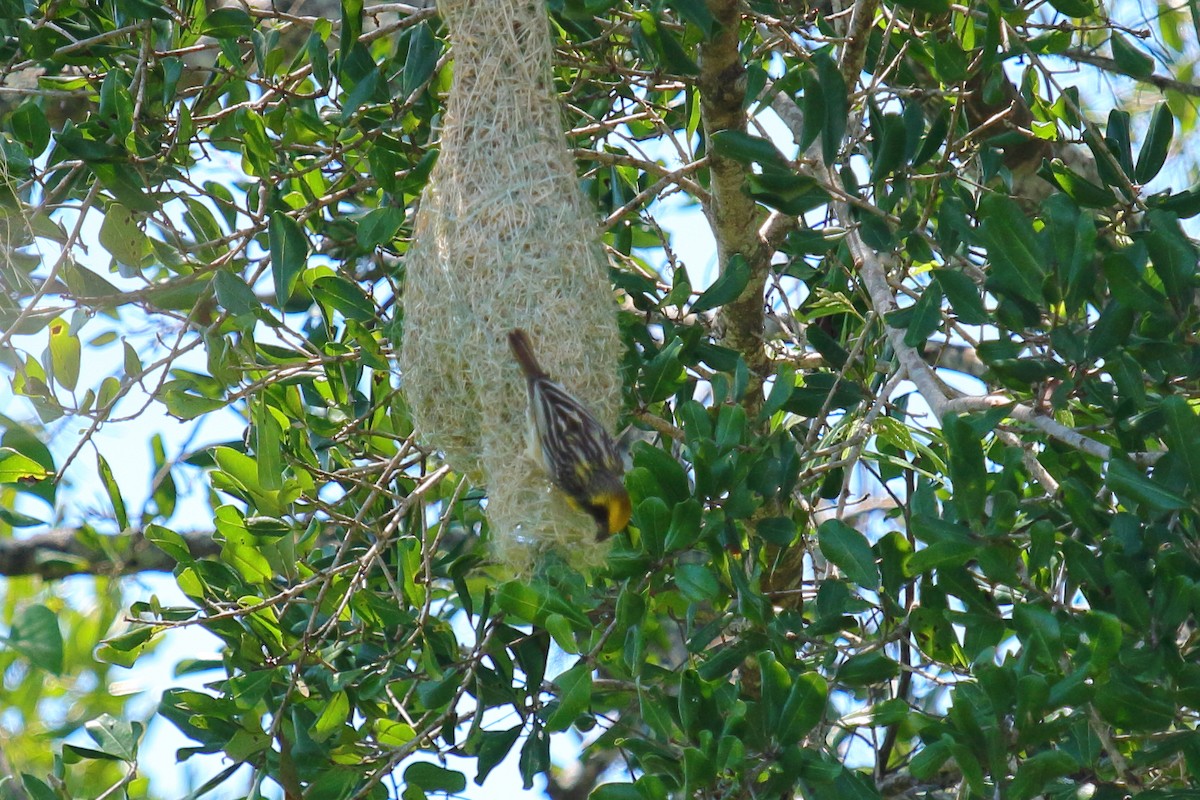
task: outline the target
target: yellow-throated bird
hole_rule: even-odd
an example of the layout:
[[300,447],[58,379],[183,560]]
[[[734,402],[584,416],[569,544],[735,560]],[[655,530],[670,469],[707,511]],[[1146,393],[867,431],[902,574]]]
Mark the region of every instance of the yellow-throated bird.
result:
[[529,336],[522,328],[508,333],[510,347],[527,381],[529,397],[529,436],[531,453],[541,465],[555,486],[564,493],[570,505],[591,515],[598,524],[598,538],[602,539],[624,528],[631,518],[631,501],[622,480],[623,468],[613,438],[582,403],[575,398],[560,384],[552,380],[536,359]]

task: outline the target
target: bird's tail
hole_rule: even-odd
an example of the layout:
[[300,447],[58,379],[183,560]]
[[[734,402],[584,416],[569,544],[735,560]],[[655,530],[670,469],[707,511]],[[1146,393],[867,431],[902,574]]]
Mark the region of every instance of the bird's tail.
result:
[[519,366],[527,379],[531,380],[547,376],[534,355],[530,338],[524,329],[517,328],[508,333],[508,339],[510,347]]

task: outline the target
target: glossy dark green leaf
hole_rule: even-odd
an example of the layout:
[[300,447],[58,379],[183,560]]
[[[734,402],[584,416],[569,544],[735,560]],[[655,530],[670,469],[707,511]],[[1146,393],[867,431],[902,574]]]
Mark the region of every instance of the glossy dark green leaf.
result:
[[1129,42],[1124,35],[1113,31],[1110,38],[1110,43],[1114,59],[1119,70],[1125,74],[1135,78],[1146,78],[1154,73],[1154,59]]
[[987,499],[987,476],[982,446],[979,436],[965,418],[956,414],[948,414],[942,419],[943,431],[949,452],[948,464],[950,477],[953,484],[953,498],[961,516],[967,519],[981,519]]
[[949,0],[896,0],[896,5],[903,7],[909,8],[915,11],[931,14],[942,14],[947,12],[950,8],[950,4]]
[[818,372],[805,375],[803,385],[795,388],[784,407],[789,412],[808,417],[816,417],[824,409],[848,409],[857,406],[865,397],[862,387],[852,381],[829,372]]
[[592,677],[593,669],[591,665],[581,661],[554,680],[559,691],[557,695],[558,705],[546,719],[546,729],[552,732],[565,730],[582,714],[587,710],[591,701],[593,684]]
[[979,215],[981,222],[980,231],[988,247],[988,254],[992,269],[988,284],[1037,306],[1041,302],[1046,258],[1038,251],[1031,223],[1012,199],[1001,195],[989,194],[980,202]]
[[270,218],[268,229],[272,271],[277,301],[280,307],[284,307],[293,290],[297,278],[306,265],[309,249],[309,242],[299,224],[293,219],[283,212],[273,212]]
[[848,686],[864,686],[876,684],[896,677],[899,673],[899,665],[893,660],[881,652],[877,651],[852,656],[838,669],[837,680]]
[[812,59],[816,66],[823,102],[823,122],[821,130],[821,143],[823,162],[828,165],[833,165],[846,130],[849,106],[846,83],[837,65],[827,49],[820,49],[812,53]]
[[722,306],[738,298],[746,290],[751,274],[750,268],[744,257],[736,253],[729,260],[725,268],[711,286],[706,290],[692,303],[691,310],[695,313],[706,311]]
[[931,159],[938,151],[944,143],[949,129],[951,115],[948,109],[942,108],[931,124],[916,154],[912,160],[912,167],[915,169]]
[[674,394],[682,384],[685,378],[684,369],[678,357],[683,348],[683,340],[675,339],[662,348],[643,368],[641,378],[643,398],[648,402],[660,401]]
[[9,123],[14,134],[28,150],[31,155],[36,156],[41,154],[49,143],[51,130],[44,109],[31,100],[26,100],[12,112]]
[[713,599],[716,595],[720,588],[716,577],[706,565],[700,564],[683,564],[678,566],[675,573],[675,582],[681,593],[690,600],[694,602],[702,602]]
[[432,75],[438,59],[439,49],[431,27],[428,22],[422,22],[413,29],[409,38],[408,49],[403,71],[403,93],[406,98],[428,81]]
[[603,783],[596,787],[588,796],[588,800],[645,800],[645,795],[632,783]]
[[856,584],[870,590],[878,589],[880,584],[879,572],[875,562],[875,556],[866,538],[862,533],[837,519],[830,519],[822,523],[818,529],[818,541],[822,554]]
[[527,737],[525,742],[521,749],[518,764],[519,771],[522,777],[523,787],[527,791],[532,788],[536,776],[550,768],[549,739],[548,733],[540,727],[535,727]]
[[798,741],[819,724],[825,715],[828,695],[828,684],[820,674],[815,672],[806,672],[795,677],[780,714],[780,724],[779,741],[784,745]]
[[417,761],[404,768],[403,779],[406,784],[418,786],[426,792],[443,792],[451,794],[462,792],[466,787],[466,778],[462,773],[428,762]]
[[1117,203],[1117,198],[1109,188],[1095,184],[1067,166],[1059,158],[1043,162],[1038,174],[1056,186],[1081,206],[1093,208],[1106,208]]
[[252,290],[241,277],[225,270],[220,270],[215,273],[213,280],[217,300],[220,305],[236,317],[254,314],[262,308]]
[[481,738],[476,757],[476,776],[474,780],[477,785],[482,785],[491,772],[508,754],[524,729],[522,725],[517,725],[506,730],[500,731],[484,731],[480,733]]
[[249,35],[253,28],[253,21],[248,13],[240,7],[229,6],[215,9],[206,16],[200,26],[200,32],[218,39],[225,38],[233,38]]
[[366,214],[359,223],[357,234],[357,240],[360,246],[367,248],[372,248],[382,245],[388,245],[396,235],[405,219],[406,213],[404,209],[395,207],[386,207],[373,210]]
[[1189,506],[1185,499],[1147,476],[1143,469],[1128,461],[1120,458],[1115,458],[1109,462],[1106,478],[1106,483],[1119,498],[1132,500],[1156,510],[1165,511],[1179,510]]
[[28,773],[21,773],[21,784],[32,800],[61,800],[61,795],[56,792],[40,779]]
[[1080,766],[1072,756],[1060,750],[1048,750],[1036,754],[1026,759],[1020,764],[1009,788],[1013,800],[1028,800],[1043,793],[1048,784],[1058,778],[1075,772]]
[[1165,162],[1174,132],[1174,117],[1166,101],[1157,104],[1153,112],[1138,156],[1133,175],[1135,181],[1140,184],[1146,184],[1157,175]]
[[1135,731],[1153,731],[1166,729],[1174,720],[1177,710],[1165,688],[1148,684],[1126,674],[1113,675],[1110,680],[1096,687],[1094,705],[1102,718],[1111,724]]
[[1165,439],[1172,453],[1183,465],[1185,473],[1194,492],[1200,493],[1200,421],[1191,405],[1182,396],[1172,395],[1164,399],[1161,406],[1166,421],[1165,432]]
[[348,319],[360,322],[374,321],[380,315],[375,305],[357,284],[337,275],[325,275],[312,281],[311,291],[315,300],[322,305],[341,313]]
[[1146,248],[1155,272],[1161,281],[1167,297],[1178,307],[1191,306],[1190,294],[1196,282],[1198,252],[1195,246],[1183,231],[1174,215],[1165,211],[1152,209],[1145,214],[1149,229],[1144,238]]
[[980,545],[971,541],[942,540],[934,542],[913,552],[903,563],[903,573],[905,577],[912,577],[944,567],[965,564],[980,550]]
[[97,469],[110,501],[118,527],[122,532],[130,526],[125,505],[120,488],[106,459],[101,454],[97,452]]
[[959,320],[967,324],[985,324],[991,322],[992,318],[985,309],[978,287],[970,277],[961,271],[945,268],[933,270],[933,278],[945,295]]
[[788,168],[788,161],[770,140],[755,136],[740,130],[730,129],[714,132],[710,138],[713,152],[722,156],[747,165],[756,163],[784,168]]
[[918,347],[924,345],[931,335],[942,326],[944,321],[941,312],[941,304],[944,296],[939,282],[929,282],[912,308],[912,314],[909,319],[904,338],[904,343],[910,347]]
[[1065,15],[1071,17],[1080,18],[1089,17],[1095,13],[1095,8],[1094,3],[1090,0],[1051,0],[1050,4],[1054,8]]

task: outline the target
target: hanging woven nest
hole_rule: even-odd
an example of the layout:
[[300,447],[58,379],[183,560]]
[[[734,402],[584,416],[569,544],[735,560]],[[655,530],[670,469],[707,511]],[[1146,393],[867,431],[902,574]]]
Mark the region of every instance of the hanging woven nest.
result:
[[440,154],[423,197],[406,266],[402,352],[403,383],[419,433],[455,469],[488,488],[488,512],[498,558],[518,569],[526,568],[538,546],[557,545],[579,564],[596,560],[595,523],[588,515],[571,510],[526,452],[526,387],[507,344],[507,332],[520,326],[529,332],[542,365],[589,407],[611,431],[620,408],[619,343],[612,295],[594,216],[579,187],[565,138],[551,74],[552,40],[541,0],[441,0],[439,9],[451,35],[455,70],[444,117]]

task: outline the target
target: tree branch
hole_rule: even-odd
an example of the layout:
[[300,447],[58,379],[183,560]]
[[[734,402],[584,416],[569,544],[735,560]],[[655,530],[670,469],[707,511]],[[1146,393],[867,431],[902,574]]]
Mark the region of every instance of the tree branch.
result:
[[[58,528],[23,539],[0,539],[0,577],[37,576],[47,580],[55,580],[73,574],[126,575],[146,571],[171,571],[177,562],[144,537],[143,531],[131,531],[111,536],[77,528]],[[181,533],[192,555],[197,558],[211,558],[219,554],[220,544],[214,540],[211,531]]]
[[[764,312],[763,293],[770,267],[771,250],[758,236],[766,214],[745,191],[746,170],[738,162],[714,152],[709,146],[712,195],[709,214],[717,246],[719,267],[723,272],[735,256],[744,257],[751,275],[740,296],[723,308],[720,318],[723,343],[742,354],[752,375],[745,399],[752,415],[761,401],[761,386],[771,368],[764,347]],[[745,101],[746,71],[740,52],[740,6],[737,0],[708,0],[708,9],[719,25],[711,39],[700,45],[701,114],[707,138],[722,130],[744,131],[746,127]]]

